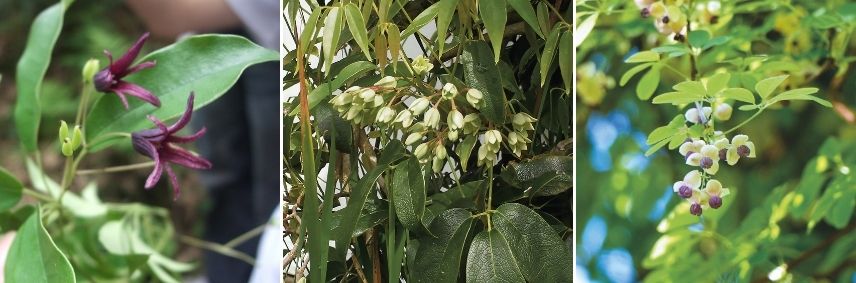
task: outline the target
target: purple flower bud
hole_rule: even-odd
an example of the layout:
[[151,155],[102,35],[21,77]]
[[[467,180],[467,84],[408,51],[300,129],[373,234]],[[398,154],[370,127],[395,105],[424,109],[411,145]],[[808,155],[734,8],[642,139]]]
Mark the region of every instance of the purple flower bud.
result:
[[94,86],[98,91],[106,93],[112,92],[118,96],[126,109],[129,108],[125,95],[129,95],[134,96],[155,106],[160,107],[160,100],[149,91],[138,85],[121,80],[126,76],[150,67],[154,67],[156,63],[153,61],[142,62],[134,66],[131,65],[138,55],[149,34],[145,32],[138,40],[122,57],[114,61],[111,53],[107,50],[103,51],[110,61],[110,65],[94,75],[93,80]]
[[712,167],[713,165],[713,160],[709,157],[703,157],[700,161],[700,166],[704,169],[708,169]]
[[692,203],[690,207],[690,212],[692,215],[699,216],[702,214],[702,208],[700,204],[698,203]]
[[670,18],[668,16],[664,16],[662,19],[662,23],[667,24],[670,22]]
[[745,157],[749,156],[750,152],[750,150],[748,146],[744,145],[740,145],[737,149],[737,154],[741,157]]
[[725,148],[721,149],[720,148],[718,155],[719,153],[719,159],[722,160],[726,160],[727,158],[727,149]]
[[647,8],[642,8],[641,13],[640,11],[641,17],[646,18],[650,16],[650,10]]
[[712,208],[716,209],[722,206],[722,201],[721,197],[717,196],[713,196],[709,199],[708,203],[711,207]]
[[188,100],[186,109],[184,113],[174,125],[167,126],[153,116],[147,117],[157,126],[155,128],[132,133],[132,140],[133,148],[139,153],[153,159],[155,165],[154,169],[148,178],[145,184],[146,189],[152,188],[159,180],[163,172],[166,171],[170,179],[174,194],[174,199],[178,198],[180,191],[177,178],[169,163],[177,164],[188,168],[199,169],[209,169],[213,166],[209,161],[175,145],[194,141],[200,137],[207,131],[203,128],[193,135],[184,137],[175,134],[182,130],[189,122],[191,118],[193,107],[194,94],[191,92]]
[[679,33],[680,34],[674,34],[676,35],[672,38],[676,41],[682,42],[686,39],[684,35]]
[[686,198],[690,198],[692,195],[692,190],[689,186],[685,185],[684,185],[679,188],[678,193],[680,197],[686,199]]

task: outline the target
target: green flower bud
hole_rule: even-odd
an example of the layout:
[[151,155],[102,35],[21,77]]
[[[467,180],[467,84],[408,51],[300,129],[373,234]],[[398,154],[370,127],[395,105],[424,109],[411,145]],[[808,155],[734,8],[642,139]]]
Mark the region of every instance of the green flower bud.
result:
[[428,110],[424,116],[424,121],[423,121],[426,125],[426,126],[434,129],[438,129],[439,125],[440,114],[438,109],[436,108],[432,108]]
[[375,95],[373,99],[373,107],[379,107],[383,105],[384,105],[384,101],[382,96],[380,95]]
[[479,109],[480,107],[480,103],[483,98],[483,96],[482,92],[477,89],[473,88],[470,88],[467,92],[466,97],[466,99],[474,108]]
[[456,141],[458,138],[458,131],[456,130],[450,130],[447,135],[448,139],[451,141]]
[[433,68],[434,67],[432,63],[430,63],[430,60],[421,55],[419,56],[413,60],[412,66],[416,75],[422,75]]
[[91,83],[93,78],[100,68],[100,62],[96,59],[89,59],[85,64],[82,70],[82,75],[84,83]]
[[725,103],[722,103],[717,106],[715,111],[714,113],[714,117],[719,120],[724,121],[729,120],[732,114],[732,108],[729,104]]
[[435,148],[434,150],[435,158],[444,159],[447,157],[447,152],[445,148],[442,144],[438,144]]
[[416,133],[411,133],[406,139],[405,144],[407,145],[411,145],[417,142],[421,141],[422,137],[423,139],[423,134],[420,132],[414,132]]
[[69,137],[69,131],[67,123],[65,121],[61,121],[61,124],[59,130],[59,139],[61,142],[65,140]]
[[63,155],[67,157],[71,157],[73,154],[73,150],[71,142],[67,140],[66,140],[62,142],[61,150]]
[[436,173],[440,173],[442,169],[444,164],[443,159],[436,157],[434,159],[433,157],[432,168],[433,172]]
[[375,86],[379,86],[385,88],[392,88],[396,87],[397,83],[396,78],[395,78],[391,76],[385,76],[374,84]]
[[74,150],[78,149],[81,144],[83,139],[83,135],[79,125],[75,125],[72,136],[71,141],[71,145],[73,150]]
[[362,111],[362,105],[356,104],[354,104],[348,111],[345,117],[346,120],[353,120]]
[[442,91],[442,97],[446,99],[453,99],[458,93],[458,91],[455,85],[451,83],[447,83],[443,86]]
[[430,101],[425,97],[421,97],[417,99],[410,105],[409,110],[415,115],[419,115],[423,113],[428,107],[430,105]]
[[419,159],[421,160],[425,157],[428,152],[428,144],[426,143],[422,143],[416,147],[414,151],[414,155]]

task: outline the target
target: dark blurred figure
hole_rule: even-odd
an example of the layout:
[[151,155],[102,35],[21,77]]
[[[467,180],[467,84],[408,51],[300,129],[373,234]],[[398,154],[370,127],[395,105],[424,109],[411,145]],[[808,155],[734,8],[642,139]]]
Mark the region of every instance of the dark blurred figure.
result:
[[[200,172],[202,181],[208,191],[212,205],[206,219],[204,240],[220,243],[224,243],[268,221],[273,210],[279,203],[279,84],[279,62],[269,62],[248,68],[233,87],[222,97],[194,114],[195,128],[207,127],[208,133],[197,141],[200,153],[213,163],[213,169]],[[275,50],[279,49],[279,2],[275,0],[127,0],[128,5],[143,21],[151,33],[157,37],[174,39],[184,34],[213,32],[248,33],[251,39],[262,46]],[[207,278],[211,283],[228,282],[247,282],[254,267],[239,260],[212,252],[206,251],[204,258]],[[240,245],[237,249],[252,256],[256,255],[259,237]]]

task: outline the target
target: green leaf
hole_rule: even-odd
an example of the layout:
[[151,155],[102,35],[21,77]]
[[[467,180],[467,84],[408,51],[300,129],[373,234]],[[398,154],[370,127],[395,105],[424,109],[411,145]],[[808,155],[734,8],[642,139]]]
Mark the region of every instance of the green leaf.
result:
[[656,96],[652,101],[652,103],[657,104],[666,104],[681,105],[695,102],[699,101],[703,99],[703,95],[689,93],[679,92],[669,92]]
[[393,185],[395,186],[390,189],[396,214],[399,220],[406,227],[411,230],[418,230],[422,225],[422,218],[424,214],[426,197],[425,186],[425,177],[418,161],[415,157],[411,157],[397,166],[394,174]]
[[391,62],[393,65],[393,72],[397,69],[401,48],[401,44],[400,31],[396,25],[387,25],[386,33],[387,35],[387,43],[390,53],[392,61]]
[[555,50],[558,44],[559,39],[560,35],[560,27],[556,26],[549,34],[545,43],[543,52],[540,58],[540,66],[541,86],[545,86],[544,85],[548,76],[549,67],[552,63],[553,58],[555,54]]
[[507,2],[512,8],[541,38],[544,38],[544,35],[541,31],[534,8],[528,0],[507,0]]
[[242,37],[230,35],[201,35],[188,38],[147,55],[140,61],[156,61],[158,66],[127,77],[127,81],[141,85],[159,97],[162,104],[159,108],[135,99],[129,99],[130,108],[126,110],[121,104],[117,96],[112,94],[105,94],[96,102],[86,121],[86,139],[90,144],[90,152],[99,150],[118,140],[114,139],[96,143],[96,139],[108,133],[121,132],[130,132],[153,127],[152,122],[146,119],[146,115],[152,115],[162,120],[172,119],[184,112],[190,91],[196,92],[194,108],[198,109],[218,98],[234,84],[244,69],[255,64],[279,59],[278,53],[259,46]]
[[342,224],[336,229],[332,238],[336,244],[336,252],[331,258],[343,261],[349,246],[352,234],[355,229],[364,206],[377,180],[383,172],[390,168],[394,163],[405,156],[404,147],[400,141],[393,140],[382,150],[376,166],[359,179],[353,188],[347,204],[339,213],[343,213]]
[[453,16],[454,16],[458,2],[460,0],[440,0],[438,3],[437,30],[437,36],[438,50],[437,54],[443,54],[448,30]]
[[688,37],[688,41],[693,47],[700,48],[704,47],[708,42],[709,41],[711,36],[710,33],[704,30],[694,30],[689,33]]
[[331,7],[324,21],[324,26],[322,32],[322,48],[324,59],[323,64],[323,68],[328,76],[331,75],[329,71],[332,62],[338,49],[338,42],[341,36],[343,29],[343,22],[342,17],[339,12],[339,7]]
[[687,95],[698,96],[704,97],[707,93],[706,89],[702,83],[697,81],[684,81],[673,86],[673,89],[679,92],[686,93]]
[[462,169],[466,170],[468,162],[476,141],[477,141],[477,135],[469,135],[462,140],[462,142],[457,145],[455,149],[455,153],[457,154],[460,159]]
[[[572,185],[572,175],[573,160],[570,156],[552,155],[541,154],[521,163],[512,163],[502,171],[501,176],[505,181],[518,188],[538,190],[532,194],[539,196],[546,196],[559,194],[569,189]],[[539,183],[539,178],[545,176],[552,176],[547,183]],[[537,182],[538,186],[535,186]]]
[[2,212],[12,208],[20,201],[22,194],[23,186],[17,178],[16,178],[4,168],[0,167],[0,212]]
[[505,25],[507,20],[506,5],[503,1],[478,1],[479,9],[479,14],[483,22],[493,49],[494,57],[494,62],[498,63],[503,40],[503,34],[505,29]]
[[456,282],[458,275],[463,250],[472,227],[472,215],[469,211],[459,208],[455,208],[444,211],[431,222],[429,230],[431,235],[427,235],[419,239],[420,244],[412,271],[414,282],[425,282],[429,283],[444,282]]
[[369,41],[367,33],[367,29],[365,21],[358,7],[354,3],[345,4],[345,14],[348,26],[348,27],[356,42],[368,60],[372,60],[369,47]]
[[574,64],[572,58],[572,35],[570,31],[566,31],[561,37],[559,43],[559,56],[558,54],[560,72],[561,72],[565,87],[566,94],[570,94],[572,90],[572,84],[573,76],[572,71]]
[[493,58],[490,48],[485,42],[479,41],[473,41],[468,43],[464,49],[461,60],[463,65],[465,82],[471,87],[477,89],[483,93],[483,106],[479,111],[490,121],[497,124],[503,124],[505,121],[505,108],[507,101],[501,83],[501,76],[498,67],[491,59]]
[[313,9],[301,32],[299,40],[300,42],[299,48],[305,52],[303,53],[308,53],[308,49],[310,45],[310,43],[314,41],[317,22],[318,22],[321,14],[322,9]]
[[76,282],[74,271],[70,263],[64,254],[56,245],[42,224],[40,209],[37,208],[33,214],[21,225],[10,247],[4,270],[5,282]]
[[755,102],[755,98],[751,91],[743,88],[728,88],[720,91],[720,97],[727,99],[732,99],[752,104],[756,103]]
[[629,57],[625,60],[625,63],[637,63],[652,62],[659,61],[659,55],[657,52],[651,51],[641,51],[636,53],[635,53]]
[[755,84],[755,89],[759,94],[761,96],[762,100],[766,100],[769,95],[779,86],[780,86],[783,81],[788,78],[788,74],[769,78],[760,81]]
[[585,39],[590,33],[593,29],[597,21],[599,15],[598,13],[594,13],[588,17],[579,24],[574,31],[574,48],[579,47]]
[[768,103],[770,105],[781,101],[792,100],[810,100],[815,102],[826,107],[832,107],[831,103],[827,101],[812,95],[811,94],[815,93],[819,90],[816,88],[801,88],[787,91],[773,97]]
[[430,22],[436,17],[438,16],[439,3],[434,3],[414,18],[410,24],[405,29],[401,34],[401,38],[406,38],[415,33]]
[[676,130],[668,125],[662,126],[657,128],[651,132],[647,138],[646,143],[650,145],[661,141],[673,135]]
[[[370,71],[376,69],[378,65],[365,61],[358,61],[350,64],[337,73],[334,79],[330,82],[321,84],[310,92],[308,96],[309,110],[311,110],[321,102],[329,97],[332,93],[334,91],[344,86],[347,82],[355,80],[361,77]],[[290,112],[289,115],[297,115],[299,108],[296,108]]]
[[729,73],[717,73],[709,78],[707,82],[707,94],[714,95],[727,88],[728,87],[728,83],[731,77]]
[[505,237],[498,231],[494,229],[480,232],[473,240],[468,253],[466,267],[466,282],[473,282],[471,283],[483,282],[487,283],[494,282],[525,282],[521,269],[511,251],[511,245],[517,245],[521,243],[509,243],[510,240]]
[[636,92],[639,99],[644,100],[648,100],[653,94],[656,90],[660,80],[660,68],[655,65],[642,77],[636,88]]
[[619,85],[622,86],[626,85],[627,82],[634,76],[638,73],[655,64],[656,63],[650,62],[649,63],[645,63],[637,65],[632,68],[623,74],[620,80]]
[[648,150],[645,152],[645,156],[649,156],[658,150],[666,145],[670,142],[670,139],[664,139],[650,146]]
[[571,269],[567,267],[572,265],[571,252],[569,248],[550,225],[532,209],[517,203],[506,203],[498,207],[492,218],[494,230],[511,243],[510,247],[516,262],[528,282],[571,282],[572,278]]
[[[94,218],[102,216],[106,214],[108,210],[106,205],[102,203],[97,199],[80,197],[77,193],[66,191],[62,198],[62,205],[75,216],[83,218]],[[27,163],[28,177],[30,178],[33,188],[50,196],[55,199],[59,199],[62,192],[60,185],[48,177],[32,160],[28,158]],[[84,192],[90,190],[94,190],[94,183],[91,183],[84,188]]]
[[32,152],[37,150],[38,135],[41,118],[41,104],[40,100],[41,88],[44,77],[50,63],[52,52],[61,31],[66,6],[62,2],[53,5],[41,12],[34,20],[28,36],[26,45],[16,67],[16,87],[18,92],[14,112],[14,120],[18,135],[26,152]]

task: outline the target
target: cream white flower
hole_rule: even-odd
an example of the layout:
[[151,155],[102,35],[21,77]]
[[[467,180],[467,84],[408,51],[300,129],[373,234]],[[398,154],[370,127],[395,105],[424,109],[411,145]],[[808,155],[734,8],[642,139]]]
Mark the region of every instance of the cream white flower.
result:
[[702,147],[706,144],[704,140],[695,140],[691,141],[687,141],[682,144],[679,148],[679,152],[682,156],[687,157],[691,154],[700,152]]
[[434,66],[433,65],[428,58],[424,58],[426,57],[420,55],[413,60],[412,68],[413,66],[414,72],[418,75],[422,75],[433,68]]
[[701,148],[701,152],[693,153],[687,158],[686,164],[693,166],[699,166],[707,173],[713,175],[718,171],[719,167],[718,163],[719,159],[718,148],[712,145],[706,145]]
[[466,98],[466,99],[474,108],[479,109],[480,107],[481,100],[483,99],[483,96],[482,92],[477,89],[473,88],[471,88],[467,91]]
[[[696,124],[701,123],[702,120],[697,107],[692,107],[685,112],[685,117],[687,121]],[[704,121],[709,121],[709,120],[712,110],[710,107],[704,107],[703,106],[702,111],[704,114]]]
[[727,152],[727,162],[730,166],[736,164],[741,157],[755,158],[755,150],[754,143],[749,140],[748,136],[744,135],[737,135],[732,138],[731,145]]
[[447,117],[447,123],[450,129],[454,130],[463,128],[464,124],[464,117],[460,112],[455,109],[452,109],[449,113]]
[[431,108],[425,113],[423,122],[424,122],[426,126],[434,129],[438,129],[439,125],[440,114],[438,109],[436,108]]
[[732,107],[727,103],[720,103],[717,107],[715,112],[714,113],[714,117],[720,121],[724,121],[729,120],[732,114]]
[[376,122],[378,123],[385,124],[391,121],[396,114],[395,110],[390,107],[386,106],[388,107],[381,108],[378,112],[376,118]]
[[414,155],[421,161],[424,161],[424,158],[428,152],[428,143],[422,143],[416,147],[414,151]]
[[430,101],[425,97],[421,97],[417,99],[410,105],[409,109],[412,113],[414,115],[419,115],[423,113],[429,106],[430,105]]
[[453,84],[451,83],[447,83],[443,86],[442,91],[442,97],[446,99],[453,99],[458,93],[457,87]]
[[375,86],[379,86],[385,88],[392,88],[396,87],[397,82],[395,77],[389,76],[385,76],[374,84]]
[[420,132],[416,132],[409,134],[406,139],[405,142],[406,145],[411,145],[417,142],[421,141],[422,137],[423,139],[423,134]]
[[399,124],[404,128],[409,128],[413,121],[411,111],[405,109],[400,112],[395,116],[394,123]]
[[707,195],[706,204],[715,209],[719,208],[722,204],[722,197],[730,194],[730,190],[726,188],[723,188],[722,184],[717,180],[710,179],[707,183],[704,190],[705,194]]
[[533,123],[537,120],[528,114],[523,112],[519,112],[514,115],[512,119],[512,123],[515,130],[519,131],[534,130]]
[[682,181],[675,182],[673,185],[673,191],[679,194],[679,196],[686,199],[692,196],[694,190],[698,190],[701,185],[702,180],[700,171],[694,170],[687,173],[684,177]]

